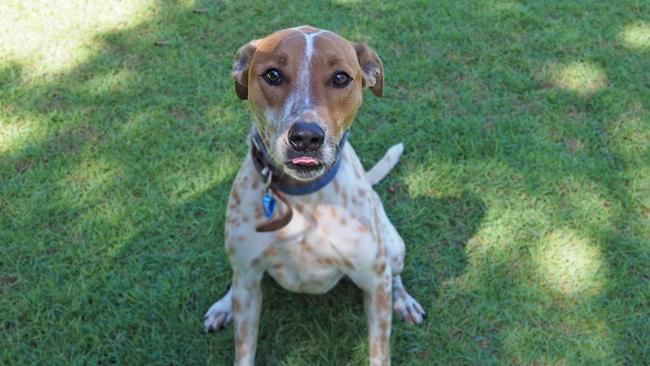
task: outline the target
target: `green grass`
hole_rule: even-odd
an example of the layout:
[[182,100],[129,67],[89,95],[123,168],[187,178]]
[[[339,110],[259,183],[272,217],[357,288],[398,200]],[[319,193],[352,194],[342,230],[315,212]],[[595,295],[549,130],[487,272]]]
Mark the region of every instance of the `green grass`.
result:
[[[646,1],[590,2],[447,1],[429,2],[338,1],[297,5],[292,2],[35,2],[11,1],[0,4],[0,251],[0,364],[232,364],[233,329],[213,335],[202,334],[201,315],[228,288],[230,273],[223,245],[224,210],[230,184],[247,149],[244,143],[250,121],[246,103],[237,100],[229,71],[236,49],[247,41],[284,27],[308,24],[333,30],[350,39],[367,41],[381,56],[386,67],[385,98],[367,95],[349,138],[368,167],[392,144],[404,140],[406,151],[399,167],[377,187],[389,215],[407,242],[405,284],[431,315],[419,328],[395,321],[391,351],[394,365],[645,365],[650,359],[650,3]],[[347,282],[322,297],[290,294],[267,279],[258,351],[259,365],[361,365],[367,362],[365,319],[360,292]],[[387,187],[402,184],[394,194]]]

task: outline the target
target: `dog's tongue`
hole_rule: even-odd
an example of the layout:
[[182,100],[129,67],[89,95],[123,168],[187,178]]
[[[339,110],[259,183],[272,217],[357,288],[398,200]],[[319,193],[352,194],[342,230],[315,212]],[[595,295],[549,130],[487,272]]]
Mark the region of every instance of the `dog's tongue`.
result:
[[318,160],[314,158],[303,156],[301,157],[293,158],[291,161],[293,164],[303,166],[315,166],[319,164]]

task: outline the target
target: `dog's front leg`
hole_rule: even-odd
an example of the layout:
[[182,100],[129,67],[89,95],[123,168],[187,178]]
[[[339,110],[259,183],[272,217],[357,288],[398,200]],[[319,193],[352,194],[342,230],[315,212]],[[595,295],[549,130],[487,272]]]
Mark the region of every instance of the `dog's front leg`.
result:
[[232,296],[232,307],[235,337],[235,366],[252,366],[255,362],[255,356],[262,300],[261,281],[262,273],[254,273],[247,271],[243,271],[243,273],[233,273]]
[[368,323],[369,339],[370,361],[371,366],[390,366],[390,339],[392,315],[391,282],[391,277],[387,270],[385,273],[378,278],[377,285],[372,288],[364,290],[364,305]]

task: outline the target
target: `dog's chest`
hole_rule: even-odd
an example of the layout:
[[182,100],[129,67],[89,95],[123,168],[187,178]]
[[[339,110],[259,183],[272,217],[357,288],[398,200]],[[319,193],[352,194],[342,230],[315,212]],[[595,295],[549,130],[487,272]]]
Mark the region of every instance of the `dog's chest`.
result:
[[[363,268],[368,257],[374,258],[376,247],[368,221],[361,218],[359,211],[353,207],[343,207],[339,201],[340,193],[325,191],[312,202],[295,203],[294,217],[290,224],[276,233],[276,240],[270,244],[264,253],[267,261],[267,271],[280,284],[291,291],[311,293],[323,293],[332,288],[344,274],[350,274]],[[365,202],[369,205],[371,201],[369,196]]]
[[259,266],[267,272],[281,285],[290,291],[310,293],[323,293],[328,291],[345,275],[367,271],[377,252],[377,234],[375,216],[377,205],[372,188],[364,176],[363,168],[351,148],[347,148],[343,155],[344,160],[335,179],[320,190],[309,195],[288,197],[294,212],[292,220],[286,227],[270,233],[255,233],[254,226],[262,222],[261,209],[262,190],[251,162],[247,161],[235,182],[228,210],[227,242],[231,243],[230,252],[231,260],[244,266]]
[[324,293],[333,287],[344,274],[337,266],[338,262],[335,253],[322,246],[322,240],[315,240],[313,237],[309,239],[303,238],[296,240],[277,242],[270,245],[266,252],[268,263],[267,271],[280,285],[287,289],[295,292],[314,293]]

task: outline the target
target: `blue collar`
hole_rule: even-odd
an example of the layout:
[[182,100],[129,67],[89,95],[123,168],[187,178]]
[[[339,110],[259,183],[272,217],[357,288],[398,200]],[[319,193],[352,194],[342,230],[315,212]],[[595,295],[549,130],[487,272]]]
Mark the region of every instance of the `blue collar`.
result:
[[252,146],[251,153],[256,170],[260,173],[265,181],[270,173],[271,179],[270,187],[289,195],[307,195],[315,192],[321,189],[331,182],[335,177],[341,165],[341,154],[349,131],[345,131],[338,146],[336,160],[333,166],[324,174],[315,181],[305,183],[297,180],[284,173],[281,168],[277,166],[270,156],[256,128],[254,128],[251,134]]

